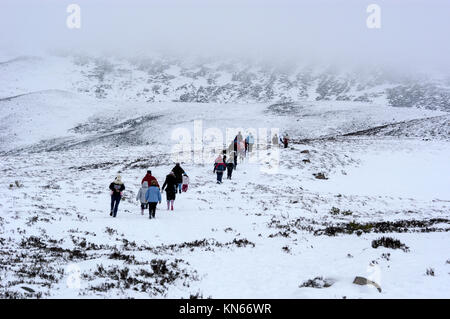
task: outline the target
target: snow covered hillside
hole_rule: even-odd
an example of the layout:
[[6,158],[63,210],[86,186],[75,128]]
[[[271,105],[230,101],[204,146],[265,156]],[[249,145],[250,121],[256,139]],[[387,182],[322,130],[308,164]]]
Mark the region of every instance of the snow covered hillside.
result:
[[86,56],[78,56],[1,57],[0,68],[0,98],[49,89],[69,90],[98,98],[144,102],[259,103],[271,103],[293,101],[348,101],[380,104],[398,107],[415,107],[436,110],[450,111],[450,78],[446,75],[428,75],[395,71],[389,68],[371,67],[366,66],[349,68],[311,64],[301,61],[290,62],[270,61],[244,61],[189,58],[181,59],[156,56],[130,59],[100,56]]
[[[188,68],[173,62],[108,61],[76,57],[9,58],[0,64],[0,298],[41,298],[150,298],[450,298],[450,165],[450,123],[448,87],[410,84],[417,94],[404,95],[400,84],[377,79],[370,83],[353,79],[336,78],[325,70],[318,75],[294,74],[292,78],[243,67],[206,64],[201,68]],[[239,163],[232,179],[216,185],[211,162],[219,150],[204,155],[208,160],[195,161],[190,151],[182,158],[175,146],[179,141],[179,131],[188,132],[191,138],[183,144],[193,151],[198,123],[202,134],[214,130],[226,136],[227,129],[256,130],[258,145],[254,155]],[[178,159],[191,179],[188,192],[177,195],[174,211],[167,211],[164,204],[158,206],[155,220],[141,215],[136,197],[142,178],[149,168],[161,184]],[[108,187],[118,173],[127,187],[116,218],[109,217],[110,197]],[[266,142],[277,129],[279,133],[288,132],[293,142],[287,149],[267,147]],[[362,276],[381,285],[381,292],[369,285],[355,285],[355,276]]]

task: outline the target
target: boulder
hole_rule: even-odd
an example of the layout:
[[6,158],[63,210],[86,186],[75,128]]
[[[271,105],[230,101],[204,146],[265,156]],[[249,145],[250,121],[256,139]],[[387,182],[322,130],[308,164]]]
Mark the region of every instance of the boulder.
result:
[[28,292],[33,293],[35,292],[36,291],[28,287],[24,286],[20,287]]
[[326,288],[330,287],[334,284],[334,280],[329,278],[317,277],[313,278],[315,279],[311,279],[304,282],[298,287],[302,288],[306,287],[315,288]]
[[375,287],[381,294],[382,290],[381,287],[375,282],[372,281],[366,278],[358,276],[356,276],[353,282],[353,284],[362,285],[371,285]]
[[315,173],[312,175],[314,175],[316,179],[322,179],[324,180],[329,179],[325,177],[324,173]]

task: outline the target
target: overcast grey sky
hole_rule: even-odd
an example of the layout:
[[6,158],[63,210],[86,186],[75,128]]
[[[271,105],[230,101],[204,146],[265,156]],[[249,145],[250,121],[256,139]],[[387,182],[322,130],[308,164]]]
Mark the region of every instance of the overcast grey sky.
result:
[[[366,63],[387,63],[413,67],[424,68],[430,65],[448,68],[450,64],[450,0],[304,0],[143,0],[1,0],[0,5],[0,49],[27,54],[39,53],[48,49],[65,49],[88,52],[114,52],[133,55],[157,50],[181,55],[190,54],[294,57],[298,59],[320,58],[326,62],[339,61]],[[81,29],[68,29],[66,25],[66,8],[71,2],[81,6]],[[371,2],[381,6],[381,29],[368,29],[366,25],[366,8]]]

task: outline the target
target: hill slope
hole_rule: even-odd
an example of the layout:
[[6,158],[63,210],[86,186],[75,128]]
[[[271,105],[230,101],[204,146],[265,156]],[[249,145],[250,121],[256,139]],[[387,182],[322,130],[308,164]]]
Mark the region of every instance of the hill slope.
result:
[[30,58],[25,57],[8,60],[0,64],[0,98],[47,89],[69,90],[102,99],[106,98],[142,102],[167,102],[171,101],[188,102],[231,103],[273,103],[283,101],[348,101],[370,103],[400,107],[415,107],[436,110],[450,110],[450,80],[448,76],[433,77],[416,74],[404,74],[383,68],[342,68],[294,63],[281,64],[253,61],[177,59],[155,57],[149,58],[121,59],[110,57],[72,56],[61,57],[50,56],[46,57]]

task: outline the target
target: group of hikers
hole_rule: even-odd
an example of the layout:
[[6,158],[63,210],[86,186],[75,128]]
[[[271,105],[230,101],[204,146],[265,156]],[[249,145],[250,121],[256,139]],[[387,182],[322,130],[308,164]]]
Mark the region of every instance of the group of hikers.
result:
[[[167,176],[161,189],[159,183],[150,170],[149,169],[141,182],[141,187],[137,193],[136,200],[141,202],[141,214],[144,215],[144,212],[148,207],[149,211],[149,219],[155,218],[157,204],[162,202],[161,190],[166,192],[167,210],[174,210],[174,203],[177,193],[187,192],[189,183],[189,177],[178,162]],[[118,206],[122,198],[125,187],[120,175],[118,175],[108,188],[111,190],[111,203],[110,216],[115,217],[117,216]]]
[[[251,132],[244,139],[240,131],[227,148],[225,147],[215,160],[213,172],[217,174],[217,184],[222,184],[223,174],[227,170],[227,179],[231,180],[233,171],[237,169],[238,159],[242,162],[249,153],[253,152],[255,140]],[[141,214],[144,215],[145,209],[149,208],[149,219],[155,218],[157,204],[161,204],[162,198],[159,183],[149,169],[141,182],[141,187],[138,192],[136,198],[141,204]],[[167,176],[161,190],[166,192],[167,210],[174,210],[174,203],[177,193],[187,192],[189,183],[189,177],[179,163],[176,164]],[[110,216],[116,217],[119,204],[122,198],[125,187],[119,174],[108,188],[111,190],[111,203]],[[282,137],[278,138],[276,133],[272,138],[273,147],[283,145],[287,149],[290,138],[286,132]]]
[[228,147],[224,146],[223,152],[215,159],[213,173],[217,173],[217,184],[221,184],[224,172],[227,171],[227,179],[231,179],[233,171],[237,169],[238,159],[242,162],[248,152],[252,152],[255,140],[251,132],[245,139],[244,139],[240,131],[235,137]]
[[275,145],[279,144],[279,143],[283,145],[285,147],[283,148],[288,148],[288,143],[289,145],[290,138],[288,134],[289,133],[286,133],[281,137],[278,139],[278,135],[275,133],[272,139],[272,144]]
[[[240,131],[238,133],[228,147],[229,148],[224,147],[222,154],[219,154],[215,160],[213,173],[217,173],[217,184],[222,184],[223,175],[226,170],[227,172],[227,179],[231,179],[233,171],[237,169],[238,159],[241,163],[249,153],[253,152],[253,148],[255,141],[254,137],[251,132],[247,135],[248,136],[244,139]],[[275,133],[272,139],[273,146],[278,146],[280,141],[284,146],[284,148],[287,148],[290,139],[288,134],[286,132],[282,138],[278,139],[278,135]]]

